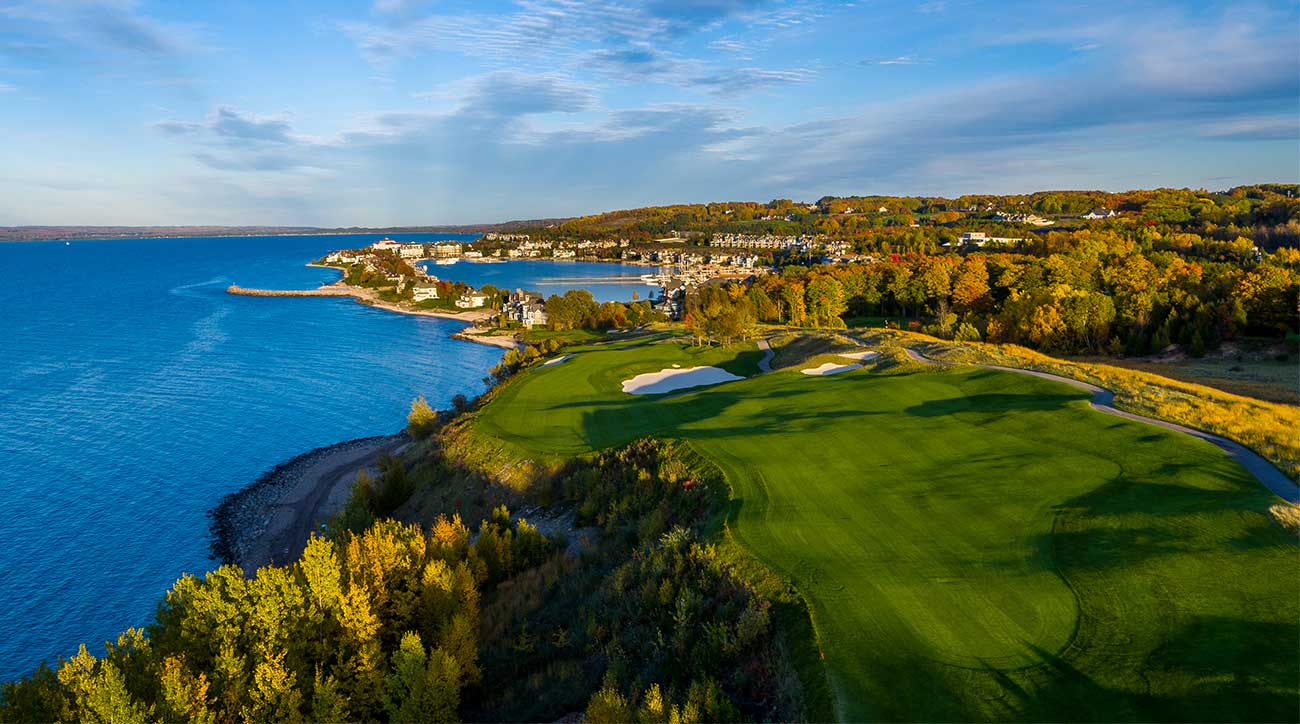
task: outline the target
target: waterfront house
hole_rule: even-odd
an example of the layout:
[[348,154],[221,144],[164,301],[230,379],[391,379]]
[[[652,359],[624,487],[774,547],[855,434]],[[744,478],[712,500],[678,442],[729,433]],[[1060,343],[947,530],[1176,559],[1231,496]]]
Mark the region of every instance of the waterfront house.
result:
[[393,251],[399,249],[405,245],[386,237],[371,244],[371,249],[378,251]]
[[547,317],[543,298],[540,294],[517,289],[510,294],[502,314],[507,321],[517,323],[525,327],[547,324]]
[[413,288],[413,301],[418,302],[429,300],[435,300],[439,298],[438,287],[437,282],[417,282]]
[[399,255],[404,259],[420,259],[425,257],[423,244],[406,243],[401,245],[399,249]]
[[1086,214],[1084,214],[1082,218],[1091,220],[1106,219],[1116,216],[1116,212],[1112,210],[1103,208],[1098,208],[1092,210]]
[[473,289],[469,289],[455,301],[455,306],[464,309],[470,309],[483,307],[487,301],[487,296]]

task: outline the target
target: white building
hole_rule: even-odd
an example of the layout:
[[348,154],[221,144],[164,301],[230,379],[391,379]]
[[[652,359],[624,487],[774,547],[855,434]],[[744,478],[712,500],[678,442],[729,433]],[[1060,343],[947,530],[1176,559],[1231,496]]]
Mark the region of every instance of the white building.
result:
[[1021,238],[997,237],[990,237],[984,232],[965,232],[959,237],[958,242],[963,245],[971,245],[979,247],[983,247],[988,244],[998,245],[1007,244],[1012,244],[1025,241]]
[[413,285],[413,300],[417,302],[439,299],[437,284],[432,282],[420,282]]
[[460,296],[455,302],[456,307],[464,309],[470,309],[482,307],[486,304],[487,296],[477,291],[471,289]]
[[391,251],[399,249],[405,245],[386,237],[385,238],[371,244],[371,249],[378,251]]
[[1116,216],[1116,212],[1110,209],[1098,208],[1084,214],[1082,218],[1091,220],[1106,219]]
[[416,244],[409,243],[402,244],[398,251],[402,259],[419,259],[424,257],[424,249],[422,244]]

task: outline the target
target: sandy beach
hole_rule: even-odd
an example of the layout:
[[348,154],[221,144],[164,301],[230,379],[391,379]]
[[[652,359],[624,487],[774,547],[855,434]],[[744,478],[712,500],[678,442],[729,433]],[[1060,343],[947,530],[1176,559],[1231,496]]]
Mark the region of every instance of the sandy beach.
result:
[[357,439],[309,451],[275,467],[246,488],[230,495],[212,512],[213,556],[223,563],[238,565],[250,576],[262,566],[292,562],[298,559],[310,535],[346,504],[353,481],[360,470],[370,468],[384,454],[398,454],[410,441],[405,432],[393,435]]

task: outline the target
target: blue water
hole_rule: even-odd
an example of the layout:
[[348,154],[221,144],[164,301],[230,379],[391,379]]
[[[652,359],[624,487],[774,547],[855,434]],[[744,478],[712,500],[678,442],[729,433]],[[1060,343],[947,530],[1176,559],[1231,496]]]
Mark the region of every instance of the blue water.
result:
[[591,292],[597,301],[630,301],[634,293],[645,300],[653,293],[658,294],[658,287],[649,287],[638,279],[640,275],[657,271],[654,267],[593,262],[520,259],[497,263],[483,263],[462,261],[449,265],[424,264],[430,273],[442,279],[467,283],[477,287],[487,283],[506,290],[521,288],[548,296],[562,293],[573,288],[582,288]]
[[[210,570],[207,512],[225,495],[241,488],[274,464],[319,445],[399,430],[412,397],[423,393],[437,407],[459,393],[476,394],[502,350],[448,338],[462,323],[390,313],[344,299],[233,297],[223,292],[231,282],[253,287],[307,288],[335,278],[338,272],[302,266],[330,249],[362,246],[379,235],[347,236],[81,241],[0,245],[0,488],[0,681],[16,678],[42,661],[72,654],[82,640],[95,652],[121,629],[148,623],[161,596],[181,573]],[[511,273],[509,284],[538,288],[528,271],[555,276],[555,264],[517,262],[497,265],[461,264],[436,269],[451,280],[461,272]],[[565,265],[565,277],[613,275],[618,265]],[[404,235],[402,241],[466,238],[449,235]],[[476,285],[493,277],[464,275]]]

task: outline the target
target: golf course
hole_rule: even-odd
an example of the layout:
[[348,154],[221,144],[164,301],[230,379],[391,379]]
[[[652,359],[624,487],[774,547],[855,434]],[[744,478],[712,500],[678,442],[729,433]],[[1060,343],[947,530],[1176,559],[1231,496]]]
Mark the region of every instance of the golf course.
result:
[[[572,348],[563,363],[534,368],[505,385],[470,422],[476,438],[521,459],[543,461],[582,455],[648,436],[682,439],[724,472],[733,493],[725,534],[791,583],[807,602],[837,715],[842,720],[1296,720],[1300,665],[1300,569],[1296,539],[1266,513],[1276,498],[1223,452],[1201,439],[1089,410],[1087,392],[1051,380],[967,366],[937,367],[901,361],[898,356],[840,358],[836,375],[800,374],[801,369],[836,363],[831,354],[760,375],[761,352],[751,342],[729,347],[694,347],[670,339]],[[704,366],[714,366],[745,379],[655,395],[626,394],[621,385],[638,375]]]

